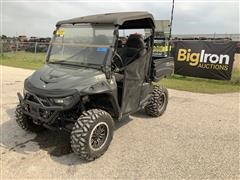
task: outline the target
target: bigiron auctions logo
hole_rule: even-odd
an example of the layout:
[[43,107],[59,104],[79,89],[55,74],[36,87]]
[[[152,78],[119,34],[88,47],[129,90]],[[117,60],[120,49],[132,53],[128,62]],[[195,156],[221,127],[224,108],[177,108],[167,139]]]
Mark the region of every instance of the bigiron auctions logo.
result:
[[222,70],[227,71],[229,67],[229,62],[230,58],[229,55],[225,54],[214,54],[206,53],[205,50],[201,50],[201,52],[192,52],[192,50],[190,49],[179,49],[178,52],[177,57],[177,61],[184,61],[188,62],[190,66],[195,66],[199,68],[207,69]]

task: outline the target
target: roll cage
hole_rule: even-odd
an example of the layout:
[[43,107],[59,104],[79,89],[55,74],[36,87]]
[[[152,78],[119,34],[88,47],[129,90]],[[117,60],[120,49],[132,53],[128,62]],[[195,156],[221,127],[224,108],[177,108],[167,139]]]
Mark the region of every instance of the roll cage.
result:
[[[155,27],[154,20],[152,14],[149,13],[144,11],[140,11],[136,12],[128,12],[110,13],[87,16],[76,18],[60,21],[56,24],[56,28],[59,28],[61,25],[66,24],[90,23],[93,24],[111,24],[115,26],[113,44],[108,53],[108,55],[105,60],[102,69],[108,78],[108,74],[110,74],[111,68],[108,67],[111,66],[111,62],[116,53],[118,45],[119,34],[119,30],[124,29],[150,29],[150,36],[149,36],[144,40],[147,45],[146,49],[147,48],[148,48],[152,51],[152,49],[150,49],[153,45],[154,37],[154,31]],[[150,62],[151,64],[151,59]]]

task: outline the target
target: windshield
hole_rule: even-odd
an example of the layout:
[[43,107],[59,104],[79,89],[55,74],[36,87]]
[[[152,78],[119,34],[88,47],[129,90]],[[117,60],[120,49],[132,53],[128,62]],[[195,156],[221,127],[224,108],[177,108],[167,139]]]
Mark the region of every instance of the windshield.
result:
[[67,24],[69,25],[63,25],[57,29],[54,33],[54,37],[53,37],[51,46],[49,54],[49,63],[57,63],[78,65],[82,66],[97,65],[97,66],[102,65],[110,48],[113,43],[113,37],[114,27],[109,25],[103,25],[81,24],[77,24],[73,25]]

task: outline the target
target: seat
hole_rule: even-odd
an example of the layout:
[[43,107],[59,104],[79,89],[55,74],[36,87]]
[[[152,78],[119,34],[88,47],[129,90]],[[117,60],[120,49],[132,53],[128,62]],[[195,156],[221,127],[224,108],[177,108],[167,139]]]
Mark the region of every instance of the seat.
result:
[[141,56],[145,53],[145,47],[143,39],[140,34],[131,34],[128,39],[125,47],[121,48],[118,49],[118,53],[122,58],[123,62],[123,66],[125,66],[129,64],[133,61]]
[[126,47],[132,48],[143,49],[144,47],[144,42],[142,36],[139,34],[131,34],[128,39],[126,43]]
[[122,40],[119,39],[117,45],[118,43],[118,48],[122,48],[123,46]]
[[[145,54],[145,48],[143,39],[140,34],[133,34],[131,35],[130,35],[126,43],[126,46],[122,48],[118,48],[117,52],[121,57],[123,62],[121,65],[119,62],[115,62],[118,67],[124,67],[131,63],[132,62],[136,59]],[[123,79],[124,78],[123,71],[117,73],[115,73],[115,77],[117,82],[121,82]]]

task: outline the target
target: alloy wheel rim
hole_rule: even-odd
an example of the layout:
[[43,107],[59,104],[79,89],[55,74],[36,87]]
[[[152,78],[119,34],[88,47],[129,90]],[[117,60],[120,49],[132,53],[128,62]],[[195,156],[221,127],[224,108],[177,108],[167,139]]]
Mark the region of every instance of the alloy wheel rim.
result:
[[166,97],[165,93],[161,93],[159,98],[159,102],[158,100],[159,104],[158,108],[159,106],[158,110],[159,108],[159,112],[160,110],[161,112],[164,107],[166,99]]
[[105,145],[109,135],[109,128],[107,124],[108,123],[102,122],[101,122],[96,125],[95,126],[91,132],[89,140],[89,145],[91,149],[95,151],[99,150]]

